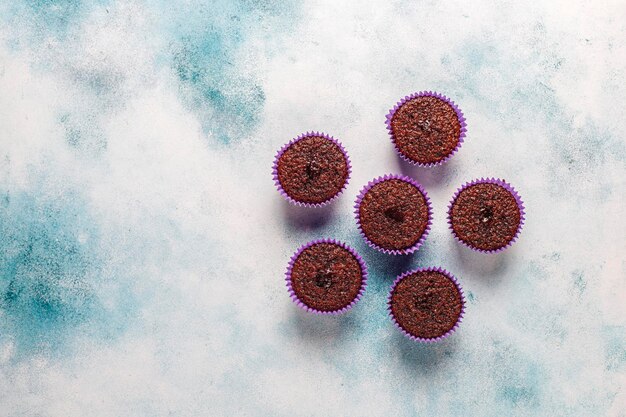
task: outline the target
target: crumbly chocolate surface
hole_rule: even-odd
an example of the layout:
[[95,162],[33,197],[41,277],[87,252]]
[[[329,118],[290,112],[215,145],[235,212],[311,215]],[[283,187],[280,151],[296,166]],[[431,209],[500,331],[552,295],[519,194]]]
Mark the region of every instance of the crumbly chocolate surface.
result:
[[348,175],[348,165],[345,155],[337,144],[326,138],[318,136],[311,136],[299,140],[286,149],[279,158],[277,168],[279,181],[284,191],[292,198],[297,201],[312,204],[325,202],[339,193],[345,185]]
[[414,162],[426,164],[439,162],[445,158],[455,149],[459,142],[461,133],[461,123],[453,107],[444,100],[429,96],[419,96],[404,103],[395,112],[391,120],[391,128],[395,143],[400,152]]
[[348,306],[357,296],[361,288],[363,279],[361,266],[355,256],[348,250],[338,245],[330,243],[318,243],[304,250],[295,261],[291,273],[291,284],[296,295],[303,304],[320,311],[336,311]]
[[461,192],[452,204],[451,213],[451,222],[453,230],[458,238],[472,247],[484,250],[495,250],[503,247],[510,243],[515,236],[520,225],[521,215],[519,207],[515,198],[511,192],[501,185],[488,183],[479,183],[468,187]]
[[401,280],[395,287],[391,296],[391,311],[396,321],[400,327],[413,336],[427,339],[441,337],[454,327],[459,319],[462,309],[462,298],[458,289],[452,280],[444,274],[436,271],[421,271],[409,275]]
[[364,233],[371,242],[385,249],[394,250],[406,249],[416,244],[425,232],[428,221],[428,207],[425,197],[419,189],[408,182],[397,179],[390,179],[375,184],[364,196],[359,208],[359,222]]

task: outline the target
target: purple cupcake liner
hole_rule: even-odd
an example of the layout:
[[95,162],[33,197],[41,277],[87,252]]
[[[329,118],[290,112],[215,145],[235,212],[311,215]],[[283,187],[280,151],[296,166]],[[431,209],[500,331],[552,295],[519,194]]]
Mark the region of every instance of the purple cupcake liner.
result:
[[[334,239],[318,239],[309,242],[298,249],[290,259],[286,273],[286,284],[291,299],[301,308],[308,312],[324,315],[338,315],[346,312],[352,308],[362,297],[366,289],[368,276],[367,268],[364,260],[356,251],[344,243]],[[323,311],[312,308],[302,302],[298,297],[292,287],[291,273],[296,260],[304,250],[319,243],[324,243],[335,244],[349,251],[357,260],[361,268],[362,274],[362,283],[358,294],[350,304],[338,310],[330,311]]]
[[[430,231],[432,223],[433,212],[431,202],[429,197],[423,186],[413,179],[407,176],[392,174],[388,174],[381,177],[379,177],[367,183],[358,195],[354,206],[355,210],[354,212],[358,228],[361,235],[368,245],[373,248],[387,254],[400,255],[410,254],[418,250],[424,242]],[[428,220],[426,227],[421,237],[413,246],[403,249],[387,249],[380,246],[371,241],[366,235],[362,228],[360,221],[359,211],[361,203],[366,193],[375,185],[381,182],[392,179],[397,179],[408,183],[416,187],[423,195],[427,204]]]
[[[459,107],[450,99],[444,95],[431,91],[420,91],[404,97],[392,108],[386,116],[386,124],[391,140],[398,155],[407,162],[413,165],[424,167],[433,167],[447,162],[460,148],[466,135],[467,129],[467,125],[465,117]],[[435,97],[448,103],[456,113],[461,126],[459,140],[457,146],[443,159],[437,162],[427,163],[422,163],[412,160],[401,152],[396,143],[395,137],[392,130],[391,122],[394,114],[404,103],[417,97],[422,97],[424,96]]]
[[[341,143],[333,137],[327,134],[320,132],[315,132],[311,131],[299,135],[283,146],[277,153],[274,160],[272,170],[272,175],[275,185],[282,196],[291,203],[303,207],[321,207],[330,203],[340,196],[344,191],[348,184],[352,170],[351,163],[347,152]],[[325,201],[320,203],[307,203],[296,200],[287,194],[280,183],[278,175],[278,162],[283,153],[291,146],[300,140],[309,137],[322,137],[331,141],[338,146],[346,159],[347,169],[347,177],[341,190],[332,197]]]
[[[465,306],[466,304],[463,290],[457,279],[448,271],[439,267],[426,267],[412,270],[399,275],[393,283],[390,290],[387,301],[388,309],[388,313],[395,326],[407,337],[415,341],[427,343],[439,342],[451,335],[457,330],[465,314]],[[395,288],[400,281],[406,277],[415,273],[424,271],[437,272],[444,274],[454,283],[458,290],[461,297],[461,312],[454,326],[444,334],[435,338],[425,338],[414,336],[403,328],[395,318],[392,311],[391,304],[392,295]]]
[[[520,196],[514,188],[508,183],[502,179],[490,178],[480,178],[466,183],[458,189],[453,196],[448,206],[448,212],[447,221],[450,229],[455,239],[459,242],[473,250],[484,253],[497,253],[506,249],[514,243],[518,238],[524,224],[525,218],[525,206]],[[486,250],[474,247],[459,238],[452,227],[451,211],[454,203],[462,191],[471,186],[483,183],[501,185],[514,196],[518,206],[520,214],[520,222],[517,230],[511,241],[499,249]]]

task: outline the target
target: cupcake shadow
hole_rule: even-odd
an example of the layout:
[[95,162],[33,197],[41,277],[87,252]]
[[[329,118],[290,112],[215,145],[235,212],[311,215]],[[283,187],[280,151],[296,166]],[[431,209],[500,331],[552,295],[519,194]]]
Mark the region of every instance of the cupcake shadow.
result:
[[347,335],[350,330],[354,328],[354,320],[349,312],[339,315],[321,315],[310,313],[298,308],[292,309],[292,315],[290,319],[290,324],[294,329],[298,337],[313,345],[317,345],[328,346],[328,344],[341,339]]
[[315,230],[323,227],[331,221],[335,210],[335,205],[331,203],[331,204],[321,207],[303,207],[288,203],[287,201],[281,201],[283,215],[289,227],[298,230]]
[[434,167],[422,167],[413,165],[405,161],[401,157],[397,156],[397,162],[402,173],[404,175],[414,178],[421,184],[426,187],[437,186],[444,184],[448,181],[456,170],[456,163],[453,157],[442,165],[438,165]]
[[465,268],[472,271],[472,273],[483,277],[490,283],[495,284],[500,281],[509,267],[511,258],[511,248],[499,253],[491,254],[484,253],[473,250],[455,242],[455,254],[461,265]]
[[433,343],[425,343],[413,341],[401,333],[396,330],[393,340],[393,345],[398,352],[402,365],[406,367],[410,371],[425,374],[429,374],[433,373],[442,365],[453,356],[458,348],[458,335],[452,335],[442,341]]
[[409,270],[414,261],[420,257],[420,252],[424,247],[413,253],[406,255],[392,255],[381,252],[371,247],[359,236],[359,242],[357,245],[357,250],[366,260],[370,276],[384,276],[392,281],[399,275]]

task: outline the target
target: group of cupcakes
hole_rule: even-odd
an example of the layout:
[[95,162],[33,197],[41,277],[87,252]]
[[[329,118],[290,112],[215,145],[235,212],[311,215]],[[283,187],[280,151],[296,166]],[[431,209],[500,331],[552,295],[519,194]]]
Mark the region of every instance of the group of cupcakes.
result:
[[[373,179],[362,188],[355,201],[354,212],[359,232],[370,247],[389,255],[406,255],[417,251],[427,238],[432,222],[433,212],[429,197],[423,186],[408,176],[390,174]],[[365,261],[355,250],[344,243],[333,239],[322,239],[309,242],[298,249],[290,259],[286,274],[286,282],[290,296],[297,305],[310,312],[321,314],[338,314],[346,312],[360,300],[366,289],[368,275]],[[466,136],[466,123],[462,111],[448,97],[432,92],[419,92],[403,98],[390,111],[386,118],[386,125],[392,142],[399,156],[411,164],[427,167],[443,164],[458,151]],[[404,334],[414,340],[425,342],[439,341],[453,333],[461,322],[466,306],[461,285],[451,273],[439,267],[426,267],[402,273],[391,286],[388,299],[388,311],[391,319]],[[278,190],[291,204],[307,207],[321,207],[330,203],[343,193],[350,179],[351,165],[347,152],[339,141],[325,133],[309,132],[296,137],[279,150],[274,160],[273,177]],[[453,196],[448,208],[448,225],[455,239],[477,252],[492,253],[504,250],[517,239],[524,221],[524,206],[517,192],[504,179],[482,178],[463,184]]]

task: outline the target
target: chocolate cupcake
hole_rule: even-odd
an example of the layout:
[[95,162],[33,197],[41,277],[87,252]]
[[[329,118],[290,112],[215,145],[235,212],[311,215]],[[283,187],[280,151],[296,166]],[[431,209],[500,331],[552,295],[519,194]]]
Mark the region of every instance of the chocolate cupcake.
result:
[[465,301],[462,289],[454,277],[448,272],[440,268],[424,268],[404,273],[397,278],[393,284],[388,299],[388,309],[391,319],[404,334],[414,340],[425,342],[439,341],[453,333],[459,325],[464,314]]
[[273,167],[273,178],[280,193],[290,202],[302,206],[321,206],[327,204],[340,195],[348,182],[351,171],[351,166],[347,153],[341,144],[331,136],[318,132],[309,132],[299,136],[283,146],[276,156]]
[[448,222],[453,234],[457,240],[471,248],[482,252],[489,253],[501,251],[515,242],[522,228],[525,214],[524,207],[519,195],[509,184],[502,180],[493,178],[489,179],[482,178],[465,184],[454,195],[450,203],[448,213]]
[[367,271],[364,261],[355,251],[344,243],[330,239],[324,239],[310,242],[300,248],[291,258],[286,274],[286,280],[289,293],[294,302],[307,311],[322,314],[338,314],[349,310],[361,297],[365,291],[367,280]]
[[459,148],[463,142],[467,130],[464,116],[455,103],[443,95],[431,91],[415,93],[400,100],[390,111],[386,117],[386,124],[393,143],[399,155],[409,163],[422,166],[432,166],[443,163],[449,159]]
[[423,243],[430,229],[432,218],[432,210],[429,197],[421,185],[409,177],[396,175],[386,175],[369,182],[362,190],[356,201],[355,208],[355,214],[359,230],[366,241],[371,247],[389,254],[408,254],[418,250]]

